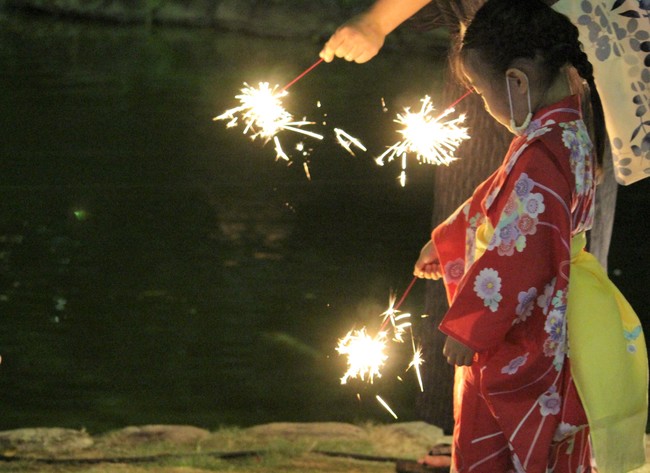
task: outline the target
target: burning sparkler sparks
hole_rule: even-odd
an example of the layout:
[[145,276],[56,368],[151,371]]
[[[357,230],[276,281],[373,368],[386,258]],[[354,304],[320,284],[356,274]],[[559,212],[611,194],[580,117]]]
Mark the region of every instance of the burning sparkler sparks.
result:
[[347,151],[353,156],[356,156],[351,146],[355,146],[365,152],[367,149],[360,140],[352,136],[343,130],[339,128],[334,128],[335,135],[338,143]]
[[379,403],[396,419],[398,419],[398,417],[395,413],[385,401],[378,395],[376,395],[376,398]]
[[250,136],[252,140],[259,138],[265,142],[273,139],[275,146],[276,160],[290,161],[290,157],[284,150],[277,135],[284,130],[304,135],[319,140],[323,140],[323,135],[301,128],[315,123],[306,119],[298,120],[294,119],[293,115],[285,109],[282,101],[288,94],[286,87],[281,89],[277,86],[272,87],[266,82],[261,82],[257,88],[250,86],[245,82],[240,94],[234,97],[239,100],[240,105],[227,110],[212,120],[227,120],[226,127],[230,128],[235,127],[242,121],[244,126],[243,133]]
[[338,353],[347,356],[348,369],[341,379],[341,384],[346,384],[349,378],[358,378],[362,380],[366,379],[372,384],[374,377],[381,377],[380,371],[387,358],[385,353],[387,332],[380,331],[373,337],[368,334],[365,327],[358,330],[352,330],[343,338],[339,340],[337,348]]
[[403,341],[403,335],[407,328],[411,327],[411,323],[409,320],[412,314],[406,313],[400,315],[400,311],[396,309],[401,303],[396,307],[395,305],[396,297],[392,294],[389,299],[389,308],[383,313],[381,315],[383,319],[381,327],[383,329],[390,323],[393,330],[393,340],[402,343]]
[[421,392],[424,392],[424,389],[420,370],[420,366],[424,361],[422,357],[422,347],[416,347],[413,338],[412,339],[413,357],[407,368],[407,372],[412,366],[414,368],[420,388]]
[[[392,329],[392,341],[400,343],[404,342],[403,336],[408,331],[410,332],[413,355],[406,371],[413,367],[416,374],[421,391],[423,391],[423,384],[419,366],[423,363],[420,347],[416,347],[410,319],[412,314],[401,313],[398,309],[418,278],[413,278],[399,302],[395,304],[395,295],[390,296],[388,309],[380,315],[383,319],[379,330],[375,338],[369,335],[365,327],[359,330],[352,330],[343,338],[339,340],[337,350],[339,354],[347,356],[347,371],[341,379],[341,384],[346,384],[349,379],[355,378],[372,383],[375,377],[381,377],[381,371],[388,357],[386,353],[388,343],[390,340],[389,333]],[[378,395],[377,399],[396,419],[397,417],[390,407]]]
[[404,187],[406,174],[406,157],[410,154],[414,154],[418,162],[428,164],[447,165],[457,159],[454,155],[455,151],[462,142],[470,137],[466,128],[462,126],[466,116],[462,114],[455,118],[447,119],[455,110],[452,105],[439,115],[434,115],[435,109],[429,96],[425,96],[421,101],[421,107],[419,111],[413,113],[409,107],[405,108],[403,113],[399,113],[394,121],[403,127],[397,132],[404,138],[392,145],[375,160],[380,165],[400,157],[402,161],[402,171],[400,175],[400,182]]

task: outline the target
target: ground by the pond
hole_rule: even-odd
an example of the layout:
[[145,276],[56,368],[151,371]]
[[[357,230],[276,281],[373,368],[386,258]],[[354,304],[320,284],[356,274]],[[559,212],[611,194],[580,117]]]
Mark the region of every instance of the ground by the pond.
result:
[[[394,472],[397,459],[415,459],[434,445],[451,441],[436,427],[420,422],[397,423],[389,425],[364,424],[358,425],[332,422],[312,423],[275,423],[246,428],[223,428],[211,431],[191,426],[155,425],[130,427],[94,436],[82,431],[55,428],[23,429],[0,432],[0,472],[79,473],[142,473],[146,472],[169,473],[195,473],[219,471],[236,473],[245,472],[276,473],[304,472],[321,473],[382,473]],[[650,473],[649,463],[634,473]]]

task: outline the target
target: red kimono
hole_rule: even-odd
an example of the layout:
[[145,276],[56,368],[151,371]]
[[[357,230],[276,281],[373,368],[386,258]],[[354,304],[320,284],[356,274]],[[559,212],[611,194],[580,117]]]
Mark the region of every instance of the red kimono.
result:
[[440,326],[443,332],[475,350],[477,354],[471,367],[457,367],[455,385],[454,467],[458,472],[489,473],[523,472],[531,473],[591,471],[589,432],[586,416],[571,376],[567,344],[566,311],[572,238],[589,229],[592,222],[595,185],[593,147],[581,116],[578,98],[570,97],[537,112],[525,134],[514,139],[501,167],[476,189],[472,197],[431,234],[439,256],[450,307]]

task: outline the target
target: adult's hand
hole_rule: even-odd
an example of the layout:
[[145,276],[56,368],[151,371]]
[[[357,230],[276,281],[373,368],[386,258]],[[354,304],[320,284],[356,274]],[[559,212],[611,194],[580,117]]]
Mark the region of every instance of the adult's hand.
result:
[[373,58],[379,51],[383,45],[386,37],[399,25],[427,4],[431,0],[376,0],[374,4],[365,12],[342,25],[327,42],[319,55],[328,63],[336,57],[359,63],[363,63]]
[[342,58],[351,62],[364,63],[376,56],[384,43],[386,35],[381,30],[380,25],[373,21],[366,15],[361,15],[354,18],[340,27],[335,32],[326,43],[320,53],[320,57],[327,62],[331,62],[336,57]]

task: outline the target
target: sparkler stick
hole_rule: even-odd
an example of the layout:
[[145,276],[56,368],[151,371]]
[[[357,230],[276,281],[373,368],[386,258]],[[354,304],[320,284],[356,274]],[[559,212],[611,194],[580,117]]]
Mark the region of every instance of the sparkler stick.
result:
[[395,310],[399,309],[399,308],[406,298],[413,287],[418,278],[417,276],[414,276],[411,281],[407,288],[404,292],[400,300],[399,301],[395,306]]
[[463,95],[459,98],[455,100],[452,104],[447,107],[447,111],[449,109],[453,109],[457,105],[463,100],[474,92],[474,90],[472,89],[468,89],[465,93],[464,95]]
[[324,60],[325,59],[321,58],[320,59],[310,66],[304,71],[286,85],[282,88],[282,91],[285,91],[299,80],[303,78],[304,76],[315,68],[323,62]]

